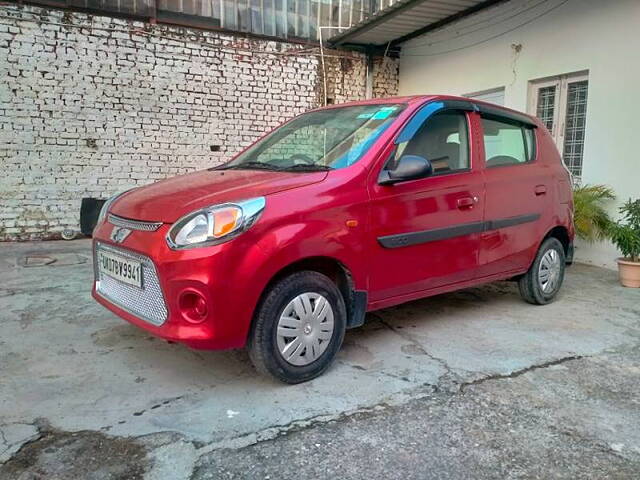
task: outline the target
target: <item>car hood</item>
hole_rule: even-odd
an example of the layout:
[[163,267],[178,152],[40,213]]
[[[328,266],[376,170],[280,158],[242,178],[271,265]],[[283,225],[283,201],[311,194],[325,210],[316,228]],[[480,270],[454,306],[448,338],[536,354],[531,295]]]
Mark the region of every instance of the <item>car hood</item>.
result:
[[238,201],[255,197],[263,196],[319,182],[326,178],[327,172],[300,173],[250,170],[206,170],[171,178],[129,191],[116,200],[110,209],[110,213],[130,219],[173,223],[182,216],[197,209],[226,202]]

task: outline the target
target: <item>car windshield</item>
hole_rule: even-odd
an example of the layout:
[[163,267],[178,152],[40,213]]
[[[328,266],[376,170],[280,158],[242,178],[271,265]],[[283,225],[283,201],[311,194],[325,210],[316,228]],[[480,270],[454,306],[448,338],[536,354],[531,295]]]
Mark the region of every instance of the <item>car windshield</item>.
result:
[[389,126],[404,108],[404,104],[376,104],[342,107],[322,110],[301,115],[279,128],[228,163],[218,168],[225,169],[259,169],[297,171],[302,172],[345,168],[359,160],[375,141]]

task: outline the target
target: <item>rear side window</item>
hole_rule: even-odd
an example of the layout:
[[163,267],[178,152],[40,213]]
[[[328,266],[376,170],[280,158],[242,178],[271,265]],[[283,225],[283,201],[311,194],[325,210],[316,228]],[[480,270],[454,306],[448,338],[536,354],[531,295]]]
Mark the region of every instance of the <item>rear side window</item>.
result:
[[522,164],[533,160],[535,156],[535,136],[533,128],[492,118],[486,118],[482,117],[482,122],[484,133],[485,159],[487,167],[491,167]]

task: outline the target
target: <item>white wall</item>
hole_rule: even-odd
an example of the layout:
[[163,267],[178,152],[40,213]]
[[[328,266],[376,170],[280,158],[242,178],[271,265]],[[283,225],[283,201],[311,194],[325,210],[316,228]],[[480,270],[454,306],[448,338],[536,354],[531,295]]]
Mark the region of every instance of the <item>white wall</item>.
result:
[[[585,149],[582,179],[584,183],[602,183],[613,187],[620,201],[640,196],[640,124],[637,120],[640,109],[640,0],[619,0],[607,2],[596,0],[513,0],[428,35],[414,39],[403,46],[400,68],[400,95],[434,93],[461,94],[505,87],[505,106],[524,111],[527,107],[528,82],[534,79],[587,70],[589,75]],[[610,267],[615,265],[613,260],[618,254],[611,244],[579,245],[576,259]]]

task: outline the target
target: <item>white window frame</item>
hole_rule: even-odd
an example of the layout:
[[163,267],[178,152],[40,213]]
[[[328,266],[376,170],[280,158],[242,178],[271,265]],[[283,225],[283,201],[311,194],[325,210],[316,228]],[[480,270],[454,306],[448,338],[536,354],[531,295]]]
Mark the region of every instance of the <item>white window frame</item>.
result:
[[[568,88],[569,84],[589,80],[588,75],[588,71],[572,73],[536,80],[529,81],[527,111],[531,114],[537,116],[538,92],[543,88],[553,86],[556,88],[554,103],[553,125],[550,131],[552,137],[562,156],[564,151],[566,117]],[[577,175],[576,182],[580,180],[580,175]],[[582,162],[581,171],[584,165]]]
[[[465,94],[462,96],[483,101],[487,101],[482,99],[477,97],[484,97],[484,96],[498,93],[502,93],[503,99],[505,98],[505,88],[506,87],[503,86],[494,88]],[[492,101],[488,103],[493,103]],[[504,104],[500,106],[505,106]]]

